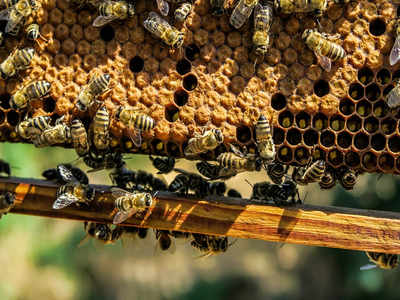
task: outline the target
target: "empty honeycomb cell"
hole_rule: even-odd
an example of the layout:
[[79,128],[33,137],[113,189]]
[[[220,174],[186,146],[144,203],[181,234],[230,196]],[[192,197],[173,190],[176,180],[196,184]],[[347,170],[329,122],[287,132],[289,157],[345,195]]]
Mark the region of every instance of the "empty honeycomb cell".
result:
[[19,120],[19,115],[15,110],[11,110],[7,112],[7,120],[8,124],[12,126],[16,126],[18,124]]
[[305,132],[303,137],[304,141],[304,143],[308,146],[313,146],[318,143],[318,132],[312,129],[310,129]]
[[385,135],[389,135],[393,133],[396,129],[396,122],[394,119],[390,118],[385,118],[387,119],[381,120],[381,129],[382,131]]
[[329,83],[325,80],[319,80],[314,83],[314,92],[317,96],[322,97],[330,93],[330,88]]
[[388,142],[388,146],[390,150],[391,151],[395,153],[396,153],[400,152],[400,136],[396,135],[391,137]]
[[394,87],[391,83],[390,85],[386,86],[383,91],[382,93],[384,98],[385,100],[386,98],[389,93]]
[[301,112],[295,116],[297,126],[301,129],[305,129],[310,126],[311,119],[310,115],[304,112]]
[[359,166],[360,164],[360,157],[358,153],[356,152],[354,152],[350,151],[352,152],[347,152],[345,155],[345,162],[348,167],[354,168]]
[[337,167],[343,163],[343,158],[344,160],[343,153],[338,150],[334,149],[335,150],[331,150],[328,154],[328,162],[332,164],[335,167]]
[[153,153],[158,154],[160,155],[165,153],[165,149],[164,144],[161,140],[157,139],[155,139],[151,141],[151,145],[153,150]]
[[390,82],[391,78],[391,74],[389,70],[385,69],[380,69],[382,70],[379,70],[376,76],[376,82],[380,84],[380,85],[384,85]]
[[11,95],[7,93],[5,94],[0,95],[0,106],[4,109],[9,109],[10,107],[9,100],[10,102]]
[[277,154],[279,160],[285,163],[288,163],[292,161],[293,159],[293,153],[291,148],[287,146],[283,146],[278,149]]
[[295,149],[294,153],[294,157],[297,162],[301,165],[305,165],[309,161],[310,155],[309,151],[304,147],[299,147]]
[[313,123],[312,123],[314,128],[318,130],[322,130],[327,128],[328,126],[328,119],[324,114],[320,113],[319,113],[314,116],[313,117]]
[[367,170],[374,170],[377,166],[377,159],[376,155],[370,152],[367,152],[363,154],[361,162],[363,167]]
[[363,100],[358,103],[357,103],[356,107],[356,111],[361,117],[365,117],[369,115],[371,113],[372,109],[372,104],[365,100]]
[[43,107],[44,111],[50,113],[54,111],[56,106],[56,102],[52,97],[48,97],[43,100]]
[[273,109],[278,111],[283,109],[286,107],[287,103],[286,97],[282,94],[281,93],[277,93],[273,95],[271,99],[271,105]]
[[190,72],[191,68],[191,64],[189,60],[185,59],[184,59],[177,61],[176,68],[177,72],[181,75],[184,75]]
[[382,118],[386,116],[388,112],[388,107],[386,103],[382,100],[374,104],[373,109],[373,115],[378,118]]
[[344,132],[340,132],[337,137],[337,142],[338,146],[345,149],[351,146],[352,142],[352,136],[346,131],[342,131]]
[[237,140],[242,143],[245,144],[249,142],[250,142],[251,138],[252,137],[250,128],[246,126],[242,126],[237,128],[236,133]]
[[144,67],[144,61],[141,57],[137,56],[136,56],[132,58],[129,63],[129,67],[132,72],[137,73],[142,71]]
[[184,88],[188,91],[192,91],[193,90],[197,87],[198,81],[197,77],[193,74],[188,74],[190,75],[186,75],[183,79],[183,83],[182,83]]
[[354,136],[354,147],[358,149],[358,150],[362,150],[368,147],[369,143],[369,138],[367,134],[361,132]]
[[381,169],[385,171],[392,171],[394,167],[395,164],[394,159],[390,154],[388,154],[384,153],[386,154],[381,154],[378,159],[378,164]]
[[292,145],[299,145],[297,144],[301,143],[301,134],[299,130],[294,128],[292,128],[287,132],[287,136],[286,138],[288,142]]
[[353,116],[349,118],[346,123],[346,127],[349,131],[354,132],[355,132],[359,131],[361,127],[362,121],[358,116]]
[[335,116],[330,117],[330,127],[335,131],[339,131],[343,129],[345,125],[345,121],[342,116],[338,115],[333,115]]
[[105,26],[101,28],[100,33],[100,37],[103,41],[108,42],[114,39],[115,35],[115,31],[113,27],[110,25],[105,25]]
[[332,131],[328,130],[326,130],[322,133],[321,134],[320,141],[321,145],[325,146],[326,147],[330,147],[334,145],[335,141],[335,135]]
[[379,99],[381,92],[380,88],[379,87],[376,83],[371,83],[373,84],[368,85],[365,90],[365,95],[368,100],[373,102]]
[[339,110],[342,114],[347,115],[351,115],[355,110],[355,105],[350,99],[346,98],[345,98],[341,100],[339,106]]
[[179,110],[176,106],[170,105],[165,107],[165,117],[167,121],[171,122],[175,122],[179,117]]
[[285,131],[279,128],[275,127],[273,130],[273,136],[274,144],[278,145],[283,143],[285,138]]
[[175,91],[174,96],[174,100],[175,104],[179,106],[183,106],[187,104],[189,98],[189,94],[183,89],[179,89]]
[[326,152],[322,149],[318,147],[313,150],[312,155],[313,160],[326,160]]
[[294,119],[293,114],[289,111],[284,111],[279,114],[278,121],[281,126],[285,128],[288,128],[292,126],[293,124]]
[[67,25],[63,24],[59,24],[56,28],[54,33],[56,38],[61,41],[65,40],[68,37],[69,33],[69,27]]
[[352,83],[349,88],[349,93],[350,97],[354,100],[360,100],[364,95],[364,90],[360,83]]
[[369,83],[373,81],[374,77],[374,73],[373,72],[370,68],[366,67],[365,67],[358,71],[358,80],[365,86],[369,84]]
[[374,150],[381,151],[385,148],[386,144],[386,139],[384,135],[380,134],[376,134],[371,137],[371,145]]
[[372,20],[369,25],[369,33],[375,36],[379,36],[384,34],[386,30],[386,24],[384,20],[380,18],[375,18],[377,19]]
[[364,120],[364,124],[363,126],[365,130],[369,133],[373,133],[377,131],[379,127],[379,120],[372,116]]

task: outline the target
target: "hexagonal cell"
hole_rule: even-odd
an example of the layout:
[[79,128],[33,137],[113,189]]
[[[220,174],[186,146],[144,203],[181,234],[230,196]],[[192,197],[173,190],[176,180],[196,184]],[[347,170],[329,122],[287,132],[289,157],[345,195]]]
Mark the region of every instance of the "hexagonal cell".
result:
[[390,155],[386,153],[385,154],[381,154],[378,159],[378,164],[381,169],[385,171],[391,171],[394,169],[395,163],[394,158]]
[[191,91],[195,89],[197,86],[198,82],[197,77],[193,74],[188,74],[190,75],[186,75],[183,79],[183,86],[187,91]]
[[179,145],[176,144],[172,142],[168,142],[167,145],[167,154],[171,156],[178,157],[181,155]]
[[303,137],[304,141],[304,143],[308,146],[313,146],[318,143],[318,132],[312,129],[310,129],[305,132]]
[[378,134],[373,135],[371,139],[371,145],[374,150],[379,151],[383,150],[385,148],[386,144],[386,139],[384,135],[378,133]]
[[137,56],[136,56],[132,58],[129,63],[129,67],[132,72],[137,73],[142,71],[144,67],[144,61],[141,57]]
[[370,152],[367,152],[363,154],[361,161],[363,168],[369,171],[376,169],[377,165],[377,159],[376,155]]
[[356,107],[356,111],[361,117],[365,117],[369,115],[370,114],[372,110],[372,106],[371,103],[365,100],[363,100],[358,103],[357,103]]
[[378,118],[383,118],[387,114],[389,110],[387,105],[385,101],[381,100],[382,101],[379,101],[373,105],[373,115],[377,117]]
[[325,80],[321,80],[323,79],[316,81],[314,84],[314,92],[317,96],[322,97],[330,93],[330,88],[329,83]]
[[0,95],[0,106],[4,109],[9,109],[10,107],[10,102],[9,104],[11,96],[11,95],[7,93]]
[[345,163],[348,167],[353,168],[358,167],[360,164],[360,157],[358,153],[356,152],[347,152],[345,155]]
[[346,98],[345,98],[341,100],[339,106],[339,110],[342,114],[347,115],[351,115],[355,110],[355,105],[350,99]]
[[379,99],[381,92],[380,88],[379,87],[376,83],[372,83],[366,87],[365,91],[365,95],[368,100],[372,102],[373,102]]
[[324,114],[320,113],[319,113],[314,116],[313,117],[313,127],[318,130],[322,130],[327,128],[328,126],[328,119]]
[[353,143],[354,147],[358,149],[358,150],[362,150],[368,147],[369,143],[369,136],[366,134],[361,132],[354,136],[354,141]]
[[389,70],[385,69],[380,69],[382,70],[379,70],[376,76],[376,82],[381,85],[384,85],[390,82],[391,80],[391,74]]
[[174,92],[174,101],[177,106],[183,106],[187,104],[189,97],[189,93],[183,89],[179,89]]
[[395,86],[391,84],[387,86],[386,86],[383,91],[383,96],[385,100],[387,96],[394,87]]
[[358,80],[365,86],[371,82],[373,81],[374,75],[373,71],[369,68],[368,67],[364,67],[358,71]]
[[301,143],[301,134],[299,130],[294,128],[291,128],[287,133],[287,141],[292,145],[299,145],[297,144]]
[[338,146],[345,149],[351,146],[352,142],[352,136],[347,131],[343,131],[338,134],[337,141]]
[[391,137],[388,142],[388,146],[390,150],[391,151],[395,153],[396,153],[400,152],[400,136],[396,135]]
[[357,83],[352,83],[349,88],[349,94],[352,99],[358,101],[356,100],[360,100],[364,95],[364,90],[361,84]]
[[114,28],[110,25],[106,25],[102,27],[100,31],[100,37],[103,41],[108,42],[115,38],[115,32]]
[[274,143],[275,145],[282,144],[284,142],[285,136],[285,131],[279,128],[275,127],[273,131],[273,137]]
[[309,161],[310,155],[309,151],[304,147],[299,147],[295,149],[294,156],[295,160],[301,165],[304,165]]
[[188,45],[185,49],[185,56],[189,61],[193,61],[197,59],[198,58],[200,54],[200,50],[198,46],[194,44],[190,44],[192,45]]
[[176,67],[177,72],[181,75],[184,75],[190,72],[191,70],[191,64],[189,60],[185,59],[182,59],[177,62]]
[[357,116],[352,116],[352,117],[348,119],[346,123],[346,127],[349,131],[354,132],[356,132],[360,130],[362,123],[362,119]]
[[322,133],[321,134],[320,141],[321,145],[325,146],[326,147],[330,147],[334,145],[335,141],[335,135],[332,131],[328,130],[326,130]]
[[290,147],[287,146],[283,146],[278,149],[277,154],[279,160],[285,163],[288,163],[292,161],[293,159],[293,153]]
[[396,129],[396,121],[390,117],[380,121],[381,125],[380,126],[382,131],[385,135],[389,135],[393,133]]
[[318,147],[313,150],[312,155],[313,160],[326,160],[326,152],[322,149]]
[[43,108],[45,112],[50,113],[54,111],[56,106],[56,102],[52,97],[48,97],[44,99],[43,100]]
[[151,145],[153,150],[153,153],[158,154],[160,155],[165,153],[165,149],[163,141],[162,141],[158,139],[155,139],[151,141]]
[[240,126],[242,127],[237,127],[236,132],[236,136],[238,141],[244,144],[245,144],[251,141],[251,137],[252,137],[250,128],[246,126]]
[[8,124],[12,126],[16,126],[19,122],[19,115],[15,110],[11,110],[7,112],[7,120]]
[[379,122],[376,118],[371,116],[366,119],[364,119],[364,124],[363,126],[365,130],[369,133],[373,133],[377,131],[379,127]]
[[344,118],[339,115],[335,115],[330,117],[330,127],[335,131],[339,131],[343,129],[345,125],[345,121]]
[[310,115],[304,112],[299,112],[295,117],[297,126],[301,129],[305,129],[305,128],[309,127],[311,119]]
[[286,107],[287,103],[286,97],[283,94],[277,93],[273,95],[271,99],[271,105],[273,109],[278,111],[283,109]]
[[289,111],[284,111],[279,114],[278,121],[281,126],[285,128],[288,128],[292,126],[293,124],[294,119],[293,114]]
[[369,33],[375,36],[379,36],[384,34],[386,30],[386,24],[384,20],[380,18],[376,18],[369,23]]
[[171,122],[175,122],[179,117],[179,110],[176,106],[170,105],[165,107],[165,117],[167,121]]
[[332,164],[335,167],[337,167],[343,163],[343,153],[336,149],[332,150],[328,153],[328,162]]

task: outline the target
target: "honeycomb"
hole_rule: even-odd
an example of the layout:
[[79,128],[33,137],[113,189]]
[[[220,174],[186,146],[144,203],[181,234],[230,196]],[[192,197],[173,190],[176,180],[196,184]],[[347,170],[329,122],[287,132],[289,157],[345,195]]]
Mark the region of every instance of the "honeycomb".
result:
[[[95,112],[80,113],[73,107],[79,92],[95,72],[111,73],[111,92],[100,98],[111,113],[119,106],[128,104],[139,108],[156,120],[156,128],[144,134],[144,142],[140,149],[136,149],[125,133],[123,124],[113,119],[111,129],[113,136],[113,146],[127,152],[149,153],[182,157],[187,140],[205,127],[219,127],[225,136],[224,144],[212,152],[201,155],[206,159],[213,159],[233,142],[254,149],[254,126],[260,113],[266,115],[274,127],[274,140],[277,146],[277,160],[287,164],[305,164],[311,157],[325,159],[330,166],[337,168],[344,166],[369,172],[400,173],[400,129],[396,112],[389,111],[384,99],[394,85],[394,80],[400,77],[400,69],[388,65],[388,56],[394,41],[394,27],[398,9],[387,0],[355,1],[345,5],[330,3],[327,10],[320,19],[319,31],[331,34],[340,33],[338,41],[348,54],[344,59],[332,63],[332,71],[328,73],[321,69],[314,54],[302,41],[301,34],[306,28],[318,28],[315,16],[305,14],[275,15],[271,29],[271,46],[268,53],[263,59],[255,57],[252,52],[252,22],[248,22],[238,31],[229,25],[230,6],[224,17],[215,17],[209,14],[209,0],[197,0],[185,24],[173,24],[185,33],[184,49],[172,50],[144,29],[142,24],[148,12],[156,10],[154,1],[136,0],[137,15],[123,22],[113,22],[101,28],[96,28],[91,25],[97,13],[89,9],[75,9],[65,0],[43,0],[41,8],[26,23],[37,22],[47,43],[35,44],[36,55],[29,70],[21,73],[22,80],[17,77],[0,83],[0,116],[1,140],[20,142],[13,129],[27,112],[11,110],[8,103],[11,94],[31,80],[47,80],[53,84],[48,98],[32,102],[29,116],[48,115],[55,119],[65,115],[68,122],[78,115],[87,128]],[[29,42],[22,38],[14,39],[8,37],[0,54],[2,61],[15,47],[30,46]],[[173,22],[173,13],[168,21]]]

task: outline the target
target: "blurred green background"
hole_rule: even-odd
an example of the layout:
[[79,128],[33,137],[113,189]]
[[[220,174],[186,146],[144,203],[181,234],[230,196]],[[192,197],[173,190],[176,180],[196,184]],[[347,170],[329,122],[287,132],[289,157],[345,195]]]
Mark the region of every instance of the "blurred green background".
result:
[[[376,269],[360,272],[359,267],[369,262],[364,253],[333,249],[308,247],[288,244],[284,245],[254,240],[238,240],[225,254],[206,258],[197,258],[200,254],[186,242],[177,244],[176,252],[172,254],[155,252],[155,239],[152,233],[144,240],[136,240],[128,243],[103,246],[91,241],[77,247],[84,236],[83,223],[9,214],[0,219],[0,264],[1,268],[0,299],[88,299],[150,299],[207,300],[218,299],[326,299],[399,299],[397,283],[400,278],[399,272]],[[388,175],[378,179],[377,175],[362,175],[352,194],[339,187],[321,192],[316,184],[301,190],[302,197],[307,194],[306,202],[321,205],[332,205],[394,211],[400,211],[400,186],[394,177]],[[1,158],[12,164],[14,176],[39,178],[42,171],[63,162],[72,162],[76,157],[74,151],[55,147],[51,148],[37,149],[30,145],[5,143],[0,146]],[[227,182],[228,186],[238,188],[245,196],[249,196],[251,187],[244,181],[244,174]],[[132,169],[153,169],[146,156],[137,156],[127,161]],[[91,174],[90,183],[110,183],[106,171]],[[254,182],[265,180],[265,174],[260,172],[254,176]],[[191,169],[194,165],[179,161],[176,166]],[[172,173],[166,177],[168,182],[174,177]],[[78,167],[86,169],[81,162]]]

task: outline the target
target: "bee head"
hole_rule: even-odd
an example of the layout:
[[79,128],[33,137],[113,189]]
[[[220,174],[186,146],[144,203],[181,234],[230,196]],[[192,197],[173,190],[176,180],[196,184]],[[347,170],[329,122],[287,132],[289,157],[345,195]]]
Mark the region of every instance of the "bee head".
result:
[[107,73],[103,75],[104,79],[108,82],[107,83],[109,82],[111,77],[110,78],[110,74]]
[[219,129],[214,129],[213,132],[214,130],[214,134],[218,143],[222,143],[224,139],[224,137],[221,130]]
[[135,14],[135,9],[134,4],[130,3],[128,3],[128,16],[131,17]]
[[325,169],[325,165],[326,165],[325,161],[321,160],[319,160],[317,165],[319,169],[320,168],[321,169]]
[[303,32],[302,39],[305,40],[309,37],[308,36],[314,31],[311,29],[307,29]]
[[108,240],[109,234],[109,227],[108,229],[107,225],[101,224],[99,224],[96,229],[95,234],[95,236],[97,239],[105,241]]

